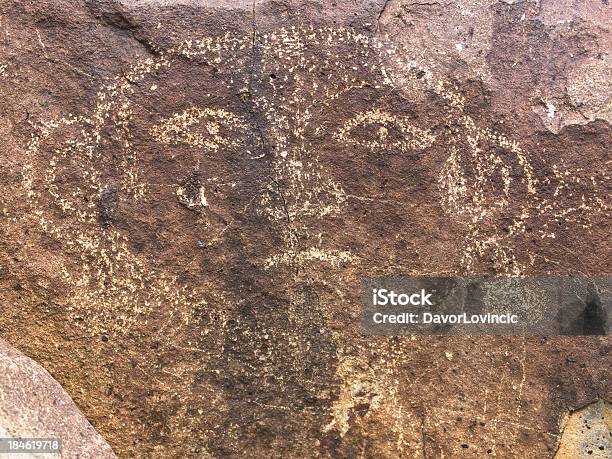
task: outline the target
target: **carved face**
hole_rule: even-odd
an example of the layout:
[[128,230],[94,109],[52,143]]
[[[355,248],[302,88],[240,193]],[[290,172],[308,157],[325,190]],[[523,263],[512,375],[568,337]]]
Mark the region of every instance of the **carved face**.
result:
[[[197,303],[206,298],[237,297],[239,288],[230,286],[213,294],[210,286],[190,288],[204,271],[209,278],[227,269],[237,284],[254,282],[258,272],[319,262],[323,270],[359,265],[360,261],[383,256],[382,264],[420,273],[472,268],[481,256],[496,256],[500,271],[517,272],[508,238],[520,233],[529,216],[525,202],[536,193],[536,180],[528,155],[511,139],[477,124],[464,112],[465,100],[453,87],[407,59],[402,51],[344,29],[291,29],[256,37],[224,37],[189,40],[153,59],[146,59],[101,88],[92,112],[45,123],[30,145],[31,163],[25,166],[25,182],[32,208],[45,233],[80,255],[82,266],[63,265],[61,274],[75,289],[72,304],[99,304],[99,323],[118,321],[127,325],[162,302]],[[507,222],[500,232],[500,218]]]
[[[394,432],[398,405],[419,423],[411,390],[430,390],[417,382],[390,396],[383,379],[402,381],[414,373],[391,368],[380,358],[378,373],[369,365],[373,355],[392,356],[389,365],[396,365],[400,344],[386,340],[357,340],[360,276],[478,271],[484,266],[505,273],[520,273],[531,255],[514,253],[514,241],[548,212],[569,219],[584,209],[603,209],[596,179],[575,181],[561,165],[544,178],[533,172],[546,170],[514,140],[480,124],[465,97],[449,83],[410,60],[408,52],[343,29],[294,29],[258,36],[193,39],[139,63],[101,88],[90,112],[44,122],[33,137],[24,169],[24,184],[32,215],[42,229],[37,236],[49,261],[64,298],[67,331],[89,340],[72,348],[80,349],[92,344],[92,386],[126,410],[139,403],[150,418],[134,420],[132,434],[151,424],[155,443],[163,434],[175,444],[205,443],[211,431],[212,451],[245,451],[235,445],[255,438],[248,433],[237,439],[238,425],[262,438],[297,438],[296,445],[310,445],[314,438],[333,444],[349,429],[349,416],[377,420],[377,431]],[[116,382],[118,395],[104,394],[98,373]],[[561,208],[557,196],[575,195],[579,203],[572,208]],[[430,353],[425,343],[405,368]],[[99,345],[101,333],[108,335],[111,346]],[[98,365],[111,355],[113,361],[101,371]],[[539,230],[555,235],[544,220]],[[132,377],[147,384],[131,387]]]

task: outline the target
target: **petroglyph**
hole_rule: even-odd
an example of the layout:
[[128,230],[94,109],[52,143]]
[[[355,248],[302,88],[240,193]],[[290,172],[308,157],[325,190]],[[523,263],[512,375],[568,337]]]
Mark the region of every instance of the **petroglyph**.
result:
[[[82,267],[64,265],[58,272],[73,296],[68,307],[76,321],[86,316],[87,327],[126,329],[170,303],[169,316],[188,322],[191,305],[227,296],[221,291],[204,300],[198,291],[178,282],[178,276],[152,264],[138,255],[128,229],[113,226],[114,212],[136,213],[155,208],[158,198],[174,195],[174,201],[204,215],[203,245],[221,244],[237,215],[212,214],[215,201],[247,192],[256,213],[279,224],[283,248],[263,261],[262,267],[320,262],[338,268],[359,260],[360,255],[345,247],[335,247],[316,231],[319,220],[345,215],[351,201],[367,202],[376,198],[345,191],[348,185],[339,181],[330,162],[330,144],[344,148],[348,157],[355,152],[384,156],[388,151],[411,156],[417,164],[428,161],[434,150],[446,152],[437,176],[439,199],[449,219],[467,226],[461,264],[468,273],[477,269],[475,263],[483,257],[493,257],[498,272],[520,274],[529,266],[530,253],[517,258],[512,242],[523,233],[528,222],[546,217],[539,230],[542,237],[555,238],[554,218],[577,219],[589,212],[601,212],[609,209],[599,188],[609,177],[552,164],[550,176],[535,178],[531,156],[511,137],[479,124],[465,112],[465,98],[451,83],[438,78],[416,61],[405,59],[401,49],[346,29],[291,28],[253,37],[230,35],[191,39],[140,62],[101,87],[91,112],[41,122],[32,137],[23,181],[32,210],[44,233],[80,254]],[[213,91],[203,91],[199,99],[164,103],[166,93],[177,90],[165,86],[166,79],[191,65],[198,69],[193,81],[184,80],[185,89],[207,79],[238,95],[235,108],[219,106]],[[449,126],[446,131],[420,124],[417,116],[376,107],[378,98],[399,98],[403,108],[411,102],[402,98],[416,91],[437,96],[445,110],[439,125]],[[257,161],[267,168],[265,186],[246,190],[240,185]],[[349,103],[354,92],[372,100],[372,109],[352,111]],[[150,173],[160,160],[173,166],[177,175]],[[183,176],[196,173],[200,185],[187,189]],[[576,206],[569,208],[558,199],[560,193],[576,197]],[[219,154],[228,159],[226,171],[217,170]],[[249,120],[235,113],[246,106],[253,115]],[[154,127],[140,130],[139,123],[146,118]],[[503,216],[508,222],[503,232],[497,223]]]
[[[411,125],[408,121],[393,114],[383,112],[379,109],[375,109],[364,113],[359,113],[345,123],[334,135],[337,140],[347,145],[358,145],[373,150],[398,150],[404,152],[412,150],[421,150],[432,145],[435,139],[427,130],[422,130]],[[374,125],[379,127],[371,136],[369,131],[363,140],[358,139],[351,136],[351,131],[358,127],[363,128],[369,125]],[[390,131],[396,130],[399,132],[394,136]]]
[[[390,2],[375,32],[376,2],[340,2],[334,7],[315,2],[223,2],[228,8],[216,8],[209,2],[177,2],[191,5],[127,8],[125,2],[85,2],[88,8],[57,1],[7,6],[11,22],[1,46],[9,51],[0,64],[6,116],[0,129],[6,140],[3,201],[5,330],[8,338],[48,365],[121,455],[131,457],[267,456],[371,456],[548,455],[556,446],[558,412],[607,389],[598,342],[587,347],[569,340],[461,339],[364,337],[360,332],[359,281],[364,276],[486,273],[523,274],[561,266],[563,272],[605,273],[609,262],[583,248],[605,246],[610,184],[604,100],[581,79],[580,67],[593,70],[604,88],[605,63],[577,66],[564,58],[600,33],[580,22],[572,35],[541,44],[546,36],[530,3],[487,4],[480,15],[464,1],[459,7]],[[526,99],[539,88],[538,114],[558,126],[566,108],[547,79],[554,76],[583,114],[585,119],[554,134],[541,125]],[[279,24],[312,19],[319,24],[344,24],[346,28],[278,28]],[[577,350],[581,367],[565,361],[567,350]],[[389,31],[394,43],[376,34]]]
[[332,421],[323,428],[323,432],[328,432],[333,429],[338,430],[341,436],[345,435],[349,429],[350,416],[355,416],[358,409],[365,410],[366,414],[377,411],[384,404],[383,391],[372,368],[368,367],[352,358],[346,358],[339,366],[337,370],[337,376],[341,379],[342,383],[340,397],[334,404],[332,409],[333,417]]
[[[244,152],[251,154],[243,143],[249,128],[248,124],[242,121],[238,116],[223,109],[215,109],[206,107],[202,109],[194,107],[173,115],[167,119],[162,120],[160,124],[152,129],[152,135],[156,140],[170,145],[184,143],[196,147],[202,147],[212,151],[217,151],[221,148],[244,148]],[[200,130],[191,129],[196,125]]]

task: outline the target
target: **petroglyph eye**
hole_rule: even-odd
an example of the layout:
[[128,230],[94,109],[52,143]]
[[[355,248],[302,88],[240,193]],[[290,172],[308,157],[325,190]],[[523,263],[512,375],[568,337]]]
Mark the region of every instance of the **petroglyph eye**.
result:
[[204,108],[192,107],[162,120],[160,124],[151,129],[151,135],[158,141],[170,145],[186,144],[192,146],[206,149],[216,153],[220,148],[240,149],[250,156],[258,146],[257,140],[248,145],[245,139],[252,139],[251,128],[242,118],[222,108]]
[[360,113],[347,121],[334,134],[335,139],[349,145],[359,145],[374,150],[389,149],[402,151],[419,150],[430,147],[436,138],[428,130],[423,130],[412,125],[407,117],[400,116],[376,109]]

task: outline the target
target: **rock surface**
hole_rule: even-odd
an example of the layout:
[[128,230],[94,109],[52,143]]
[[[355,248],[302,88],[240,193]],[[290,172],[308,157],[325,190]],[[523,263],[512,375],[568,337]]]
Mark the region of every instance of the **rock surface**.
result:
[[[47,371],[30,359],[17,351],[5,342],[0,339],[0,424],[0,438],[57,438],[62,440],[61,454],[47,454],[17,455],[21,457],[48,457],[105,459],[116,457],[110,447],[83,416],[69,396]],[[10,457],[15,455],[0,453],[0,457]]]
[[609,402],[602,399],[570,414],[562,422],[563,434],[555,457],[557,459],[570,459],[583,457],[608,458],[612,449],[612,439],[610,433],[612,429],[612,408]]
[[120,457],[553,457],[560,443],[562,413],[611,396],[609,337],[553,338],[489,337],[363,337],[360,328],[360,284],[365,276],[431,274],[539,274],[611,276],[610,245],[610,7],[606,2],[416,1],[116,1],[0,1],[0,213],[1,336],[44,366],[61,384]]

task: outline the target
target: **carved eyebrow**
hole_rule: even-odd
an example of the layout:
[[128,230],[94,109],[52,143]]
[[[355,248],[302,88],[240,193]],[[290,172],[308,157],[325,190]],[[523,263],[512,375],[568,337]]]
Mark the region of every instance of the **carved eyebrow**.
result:
[[216,152],[222,147],[241,147],[245,145],[244,139],[250,130],[248,124],[242,118],[231,112],[222,108],[204,107],[192,107],[161,120],[159,124],[149,130],[154,139],[160,142],[171,145],[185,144],[196,147],[203,148]]
[[[372,149],[391,148],[396,148],[403,151],[424,149],[432,145],[435,140],[435,136],[428,130],[421,129],[412,125],[407,118],[377,109],[373,109],[368,111],[358,113],[350,119],[345,122],[340,128],[333,133],[334,138],[349,145],[358,145]],[[379,135],[368,140],[357,139],[353,135],[353,130],[360,128],[364,128],[371,125],[376,125],[380,126]],[[387,139],[387,135],[390,128],[400,132],[401,137],[394,140]]]

